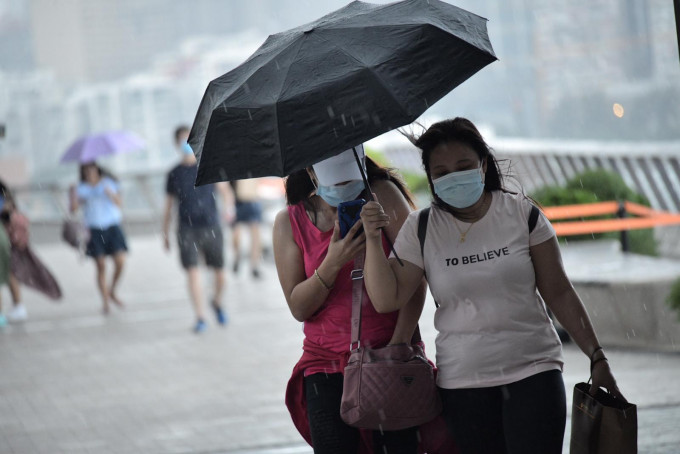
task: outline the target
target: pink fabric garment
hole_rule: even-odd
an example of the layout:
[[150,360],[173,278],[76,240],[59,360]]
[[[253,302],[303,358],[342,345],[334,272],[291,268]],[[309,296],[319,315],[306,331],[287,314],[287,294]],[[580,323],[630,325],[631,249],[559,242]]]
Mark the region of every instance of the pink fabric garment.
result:
[[[349,261],[339,272],[324,304],[318,312],[304,322],[305,344],[317,346],[336,354],[345,354],[349,349],[351,333],[352,283],[350,276],[353,266],[353,261]],[[294,239],[303,254],[305,273],[308,279],[321,264],[326,255],[333,231],[322,232],[311,222],[302,203],[288,208]],[[399,313],[380,314],[375,311],[368,297],[365,293],[362,308],[362,325],[361,340],[364,345],[377,347],[386,345],[391,338]],[[337,361],[327,361],[322,364],[313,364],[305,370],[305,376],[319,372],[329,373],[342,371]],[[390,250],[387,243],[383,238],[383,248],[386,254]]]
[[[285,401],[294,424],[304,439],[312,446],[311,435],[308,420],[303,378],[316,372],[335,373],[343,373],[349,356],[349,346],[351,334],[351,326],[352,286],[350,276],[353,265],[352,260],[341,269],[323,307],[312,317],[304,322],[303,355],[295,366],[287,387]],[[302,252],[306,276],[311,277],[325,257],[333,231],[322,232],[311,222],[302,204],[288,207],[294,240]],[[362,327],[361,340],[363,344],[378,347],[384,346],[389,342],[395,327],[398,313],[380,314],[375,311],[367,295],[364,295],[362,310]],[[420,428],[421,453],[441,453],[454,454],[458,452],[446,429],[444,422],[440,417]],[[372,431],[361,430],[359,454],[370,454],[372,450]],[[387,255],[389,246],[383,237],[383,249]]]

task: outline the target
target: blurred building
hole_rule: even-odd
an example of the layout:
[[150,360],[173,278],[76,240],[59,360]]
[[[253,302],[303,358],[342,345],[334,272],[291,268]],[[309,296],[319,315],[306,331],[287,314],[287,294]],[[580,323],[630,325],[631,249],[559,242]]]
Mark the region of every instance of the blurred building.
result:
[[[171,50],[189,37],[205,35],[226,35],[257,27],[264,31],[278,31],[282,24],[300,25],[301,15],[328,12],[324,3],[295,0],[258,0],[242,1],[206,0],[71,0],[30,0],[30,14],[34,53],[38,66],[52,68],[59,79],[66,82],[97,82],[114,80],[145,69],[156,54]],[[305,12],[301,14],[300,4],[305,4]],[[340,6],[344,2],[332,0]]]
[[6,123],[6,137],[0,140],[0,162],[21,162],[26,176],[36,181],[54,181],[74,178],[74,165],[59,165],[59,158],[70,144],[83,134],[123,129],[135,132],[146,141],[147,147],[143,152],[133,153],[118,158],[107,158],[106,164],[118,173],[139,173],[166,170],[177,158],[172,136],[175,127],[180,123],[191,123],[208,81],[232,68],[247,58],[263,39],[258,33],[247,32],[236,36],[189,40],[173,52],[161,55],[149,65],[147,71],[116,81],[73,86],[60,81],[50,72],[34,72],[27,74],[0,73],[0,122]]

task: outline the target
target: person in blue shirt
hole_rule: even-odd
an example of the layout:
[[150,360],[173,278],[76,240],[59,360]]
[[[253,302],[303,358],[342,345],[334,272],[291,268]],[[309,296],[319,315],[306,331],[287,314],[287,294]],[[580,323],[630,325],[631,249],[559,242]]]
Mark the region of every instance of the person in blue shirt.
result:
[[182,156],[181,161],[168,174],[166,185],[166,200],[163,221],[163,236],[165,249],[170,251],[170,227],[173,208],[177,205],[178,220],[177,225],[177,237],[181,263],[187,274],[190,298],[196,315],[195,332],[201,334],[207,327],[203,304],[203,294],[200,277],[199,262],[201,258],[214,273],[213,288],[210,303],[218,323],[223,326],[227,324],[227,315],[222,305],[222,297],[225,285],[224,266],[224,249],[222,229],[216,201],[216,193],[222,195],[226,221],[233,217],[233,195],[226,183],[218,183],[214,185],[195,186],[197,171],[197,162],[192,150],[187,142],[189,127],[179,126],[175,131],[175,144]]
[[[81,164],[80,170],[80,184],[76,187],[71,187],[70,198],[71,211],[75,212],[81,209],[86,224],[90,231],[90,238],[86,250],[86,254],[95,259],[97,270],[97,282],[103,303],[103,314],[109,314],[109,301],[121,308],[125,306],[115,293],[125,264],[126,253],[128,249],[125,236],[121,226],[122,220],[120,186],[114,177],[104,171],[95,162]],[[106,256],[111,256],[114,264],[114,270],[111,283],[107,285],[106,274]]]

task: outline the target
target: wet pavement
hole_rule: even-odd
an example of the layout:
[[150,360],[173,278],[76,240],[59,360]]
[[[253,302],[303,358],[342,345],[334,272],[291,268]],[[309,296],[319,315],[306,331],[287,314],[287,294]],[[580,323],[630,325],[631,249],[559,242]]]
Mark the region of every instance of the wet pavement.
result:
[[[304,454],[311,452],[294,429],[283,402],[285,385],[294,364],[301,352],[302,328],[288,312],[271,262],[265,262],[262,280],[253,280],[245,267],[237,277],[229,273],[225,303],[231,320],[227,328],[219,328],[211,318],[207,332],[197,336],[191,332],[193,317],[187,297],[183,275],[174,252],[166,256],[157,236],[130,237],[131,252],[120,293],[128,308],[103,318],[94,282],[94,264],[80,258],[63,244],[41,245],[37,253],[56,274],[64,290],[64,301],[55,305],[35,293],[25,290],[29,321],[0,329],[0,453],[219,453]],[[667,454],[680,452],[680,355],[628,349],[607,349],[622,392],[638,406],[640,453]],[[574,383],[588,379],[588,360],[572,345],[565,346],[565,379],[569,401]],[[433,355],[434,330],[431,323],[434,305],[428,300],[421,324],[423,335]],[[10,306],[7,288],[1,290],[5,310]]]

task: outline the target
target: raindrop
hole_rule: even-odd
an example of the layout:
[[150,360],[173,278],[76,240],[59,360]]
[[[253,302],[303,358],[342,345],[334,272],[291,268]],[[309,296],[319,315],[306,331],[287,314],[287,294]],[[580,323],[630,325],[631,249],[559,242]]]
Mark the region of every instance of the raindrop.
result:
[[353,127],[356,127],[355,121],[353,116],[350,116],[350,119],[352,123]]
[[396,211],[397,210],[393,210],[392,214],[392,218],[395,219],[397,218]]
[[585,322],[583,318],[580,319],[581,321],[582,328],[586,329],[585,328]]
[[579,179],[579,180],[581,187],[582,188],[583,188],[583,184],[582,179]]
[[427,109],[428,107],[429,109],[429,104],[427,99],[425,98],[423,99]]
[[314,391],[317,396],[319,395],[318,389],[316,383],[313,383]]
[[280,65],[279,67],[278,61],[275,60],[275,65],[277,70],[280,70]]
[[247,175],[248,179],[253,178],[253,174],[252,171],[248,171]]
[[250,109],[247,110],[249,118],[252,122],[252,116],[250,110]]
[[347,124],[346,119],[344,114],[341,114],[341,118],[343,125],[343,126],[347,126]]
[[195,242],[193,242],[193,245],[196,251],[198,251],[197,246]]
[[636,337],[636,334],[634,329],[631,329],[633,336]]
[[248,83],[246,83],[248,82],[244,83],[243,87],[245,92],[247,93],[245,94],[250,94],[250,89]]
[[228,109],[227,108],[226,103],[222,103],[222,106],[225,114],[228,113]]
[[216,238],[215,233],[213,229],[211,229],[211,231],[213,238]]
[[335,116],[332,106],[327,106],[327,111],[330,118],[334,118]]
[[219,171],[220,177],[223,180],[227,180],[227,174],[223,167],[220,167]]
[[647,311],[647,307],[645,303],[643,303],[643,307],[645,311]]
[[339,137],[335,128],[333,128],[333,132],[336,138],[337,138]]

